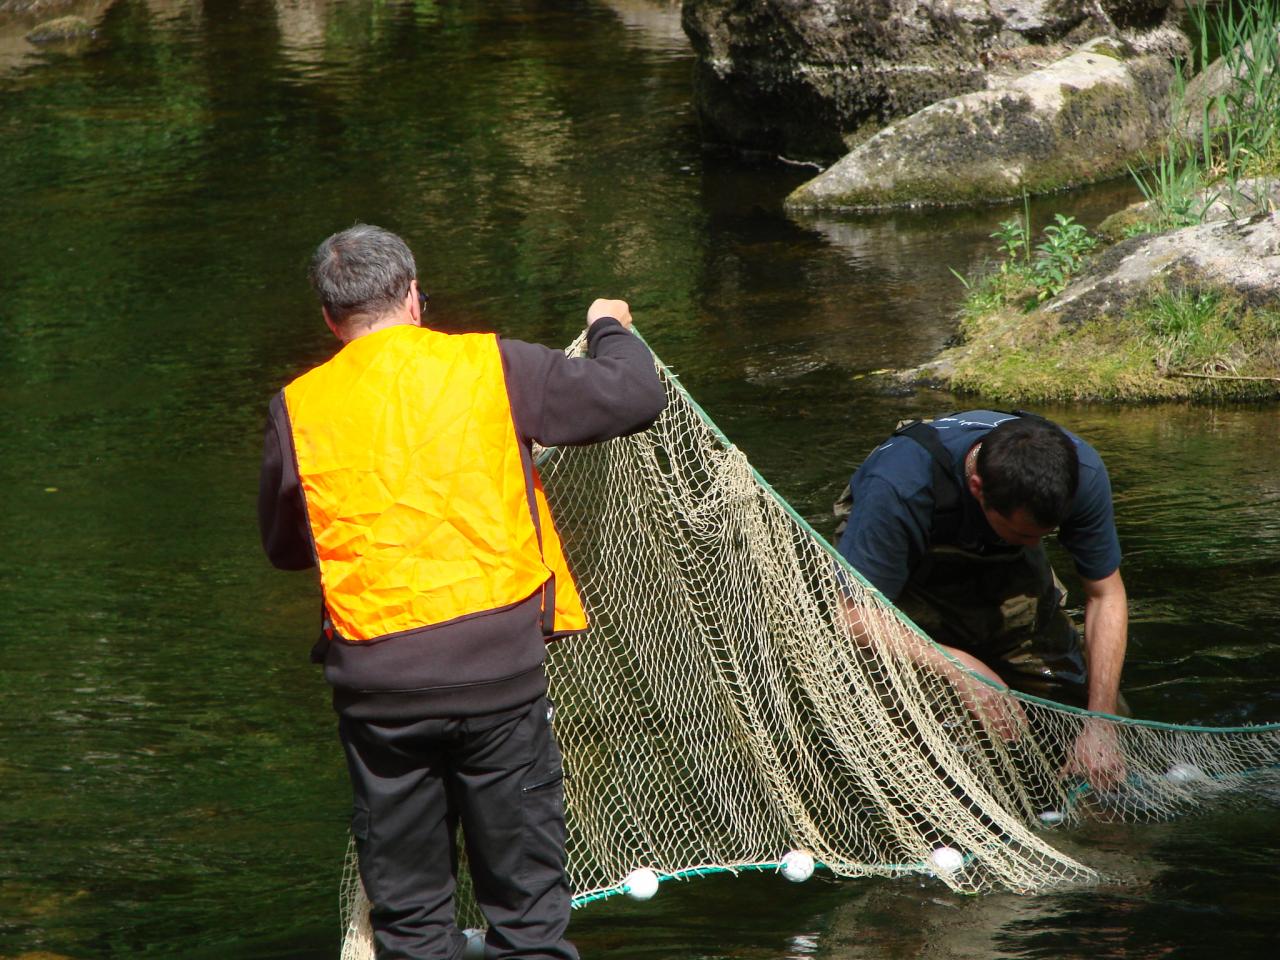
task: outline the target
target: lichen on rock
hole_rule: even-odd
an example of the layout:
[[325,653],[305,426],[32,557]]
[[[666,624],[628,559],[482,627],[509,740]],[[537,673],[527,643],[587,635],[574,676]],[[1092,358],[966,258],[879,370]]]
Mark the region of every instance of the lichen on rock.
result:
[[1043,68],[995,88],[943,100],[885,128],[814,179],[795,190],[785,201],[789,209],[858,209],[1007,200],[1024,192],[1043,193],[1123,175],[1139,158],[1156,150],[1166,135],[1172,64],[1164,53],[1144,54],[1104,37]]

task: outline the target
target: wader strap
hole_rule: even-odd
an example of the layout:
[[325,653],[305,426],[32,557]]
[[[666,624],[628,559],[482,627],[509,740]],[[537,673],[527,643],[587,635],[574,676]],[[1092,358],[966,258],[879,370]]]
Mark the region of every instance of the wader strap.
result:
[[894,433],[909,438],[924,448],[931,456],[934,474],[935,516],[959,511],[961,504],[959,485],[955,478],[955,463],[949,452],[943,444],[935,427],[917,419],[902,426]]
[[[939,437],[938,431],[927,422],[920,420],[901,421],[892,436],[904,436],[916,442],[930,454],[933,471],[934,511],[931,526],[934,530],[938,529],[939,518],[945,518],[945,522],[959,526],[962,509],[960,488],[954,474],[954,461]],[[837,540],[842,536],[852,511],[853,499],[850,480],[833,506],[833,513],[839,521],[833,534]]]

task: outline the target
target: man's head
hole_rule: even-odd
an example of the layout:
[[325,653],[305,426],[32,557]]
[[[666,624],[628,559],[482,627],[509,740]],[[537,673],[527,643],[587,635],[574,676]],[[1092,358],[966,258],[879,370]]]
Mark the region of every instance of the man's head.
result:
[[326,319],[336,334],[345,339],[360,328],[372,326],[406,309],[413,311],[417,323],[416,265],[411,251],[400,237],[377,226],[359,224],[330,236],[321,243],[313,255],[309,273],[312,285],[321,303]]
[[1032,546],[1056,528],[1068,514],[1078,485],[1079,465],[1075,444],[1061,429],[1046,421],[1028,417],[1015,417],[1001,422],[983,438],[977,452],[975,469],[969,479],[969,488],[982,507],[988,521],[997,535],[1008,543]]

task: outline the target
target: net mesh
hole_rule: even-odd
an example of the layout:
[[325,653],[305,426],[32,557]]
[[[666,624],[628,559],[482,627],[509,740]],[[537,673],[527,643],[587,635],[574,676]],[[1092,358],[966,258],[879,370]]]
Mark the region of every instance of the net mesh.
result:
[[[721,871],[778,870],[786,852],[799,849],[835,875],[857,877],[929,873],[959,892],[1005,889],[1023,892],[1097,880],[1094,870],[1051,846],[1043,828],[1090,818],[1157,821],[1226,797],[1274,772],[1280,755],[1280,725],[1214,729],[1119,720],[1000,691],[953,663],[858,575],[777,495],[659,362],[670,403],[653,429],[603,445],[545,451],[539,470],[592,624],[588,634],[551,646],[548,663],[557,737],[564,755],[570,877],[576,906],[624,891],[631,871],[649,867],[663,880]],[[343,880],[344,960],[372,960],[367,901],[359,881],[353,845]],[[1124,770],[1104,791],[1070,771],[1077,744],[1110,743]],[[479,926],[483,921],[463,889],[459,926]]]

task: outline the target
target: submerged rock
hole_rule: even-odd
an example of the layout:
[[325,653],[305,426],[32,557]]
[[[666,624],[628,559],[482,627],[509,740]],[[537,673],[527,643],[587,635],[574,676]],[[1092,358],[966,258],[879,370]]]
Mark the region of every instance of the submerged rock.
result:
[[936,103],[882,130],[823,173],[794,191],[785,202],[790,209],[864,209],[908,205],[940,205],[1012,199],[1025,192],[1040,193],[1116,177],[1157,149],[1167,135],[1172,67],[1168,46],[1181,46],[1181,35],[1167,31],[1166,42],[1147,53],[1126,41],[1100,37],[1064,58],[993,89],[965,94]]
[[62,54],[79,54],[91,49],[90,39],[105,12],[117,0],[0,0],[0,76],[13,69],[29,63],[44,50],[54,47]]
[[26,34],[26,39],[35,44],[47,44],[79,40],[91,37],[94,31],[93,25],[82,16],[68,15],[41,23]]

